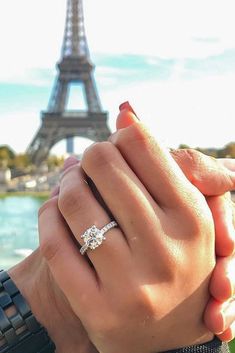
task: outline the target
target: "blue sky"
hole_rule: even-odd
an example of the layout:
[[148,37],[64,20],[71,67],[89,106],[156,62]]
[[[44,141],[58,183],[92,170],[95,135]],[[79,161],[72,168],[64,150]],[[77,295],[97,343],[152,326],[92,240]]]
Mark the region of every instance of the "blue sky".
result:
[[[147,0],[143,1],[125,0],[114,1],[106,0],[83,0],[84,4],[86,31],[92,60],[96,66],[95,77],[103,107],[110,112],[109,126],[114,131],[118,106],[122,101],[130,100],[141,119],[148,125],[156,136],[168,146],[175,147],[184,142],[193,147],[220,147],[235,140],[235,25],[234,16],[235,4],[233,0],[210,1],[172,0]],[[46,109],[56,73],[55,64],[60,56],[65,19],[66,0],[42,0],[38,2],[30,0],[8,0],[7,2],[0,0],[0,43],[1,47],[0,68],[0,144],[8,144],[18,152],[24,151],[40,125],[40,111]],[[76,140],[76,147],[80,153],[86,144],[81,140]],[[77,103],[73,92],[70,102],[72,108]]]

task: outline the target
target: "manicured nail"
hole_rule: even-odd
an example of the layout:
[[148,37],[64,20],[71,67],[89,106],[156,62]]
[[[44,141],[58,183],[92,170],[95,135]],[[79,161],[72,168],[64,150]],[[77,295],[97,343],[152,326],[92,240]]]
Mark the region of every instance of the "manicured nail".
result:
[[120,112],[124,110],[127,110],[132,113],[140,120],[132,107],[128,101],[127,101],[123,103],[119,106],[119,108]]

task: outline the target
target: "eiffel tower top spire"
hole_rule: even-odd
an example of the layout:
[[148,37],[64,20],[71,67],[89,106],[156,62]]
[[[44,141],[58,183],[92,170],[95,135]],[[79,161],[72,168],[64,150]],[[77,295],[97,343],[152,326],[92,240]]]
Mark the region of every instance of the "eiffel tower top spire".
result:
[[61,54],[62,58],[69,57],[84,57],[89,58],[89,51],[86,38],[84,22],[83,5],[82,0],[67,0],[67,11],[65,29],[63,43],[62,50]]

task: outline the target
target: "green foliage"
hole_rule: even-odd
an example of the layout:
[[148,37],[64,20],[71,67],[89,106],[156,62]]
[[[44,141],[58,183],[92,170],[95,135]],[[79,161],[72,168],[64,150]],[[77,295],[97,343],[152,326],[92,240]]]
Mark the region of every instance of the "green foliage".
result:
[[49,155],[48,159],[47,160],[47,165],[49,170],[53,170],[58,167],[62,167],[64,163],[64,157],[60,157],[53,155]]
[[16,155],[13,161],[13,167],[17,169],[21,169],[22,170],[30,166],[30,162],[29,157],[27,154],[19,154],[17,155]]
[[179,147],[179,149],[190,149],[190,146],[186,144],[180,144]]
[[235,158],[235,143],[231,143],[233,142],[230,143],[225,146],[225,155],[226,153],[225,157],[234,158]]
[[231,343],[230,341],[229,348],[230,346],[230,351],[231,353],[235,353],[235,341],[234,339]]
[[9,146],[5,145],[1,146],[0,147],[0,167],[10,167],[12,165],[12,161],[13,161],[15,157],[15,153],[13,151]]
[[[220,149],[212,148],[199,148],[201,147],[194,148],[197,150],[209,156],[216,158],[235,158],[235,142],[229,142],[225,147]],[[189,148],[190,148],[188,145],[182,144],[178,147],[182,149]]]

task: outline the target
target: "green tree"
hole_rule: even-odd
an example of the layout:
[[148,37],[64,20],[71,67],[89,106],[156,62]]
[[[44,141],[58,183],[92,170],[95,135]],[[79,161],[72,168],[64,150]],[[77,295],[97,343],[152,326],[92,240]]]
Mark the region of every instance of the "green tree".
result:
[[61,157],[54,155],[49,155],[49,157],[47,159],[47,165],[49,170],[52,170],[56,168],[57,167],[62,167],[64,163],[64,157],[60,156]]
[[179,145],[179,149],[190,149],[190,146],[186,144],[183,144],[183,143]]
[[3,167],[11,167],[12,165],[12,163],[15,157],[15,153],[13,151],[10,147],[6,145],[2,145],[1,147],[0,145],[0,166]]
[[230,142],[232,143],[227,144],[225,147],[224,151],[225,157],[234,158],[235,158],[235,142]]
[[14,159],[13,162],[13,168],[23,170],[29,167],[30,165],[30,160],[28,155],[24,153],[20,154],[17,154]]

